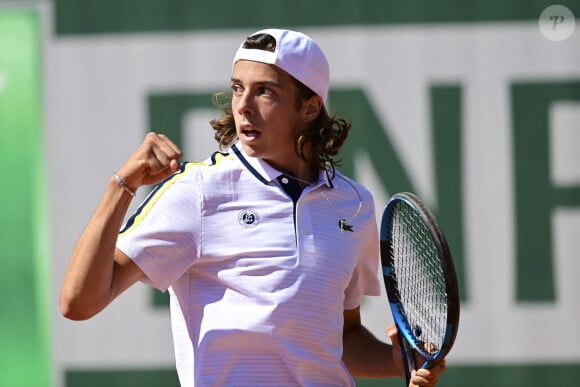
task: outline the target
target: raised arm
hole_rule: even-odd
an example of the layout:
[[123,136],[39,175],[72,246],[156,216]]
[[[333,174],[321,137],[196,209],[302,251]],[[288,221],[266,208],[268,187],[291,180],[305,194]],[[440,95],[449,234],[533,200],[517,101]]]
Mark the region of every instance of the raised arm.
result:
[[158,183],[178,170],[181,153],[178,147],[165,136],[160,134],[149,133],[142,144],[117,173],[118,178],[127,186],[123,187],[116,177],[111,177],[101,201],[81,235],[71,256],[67,269],[60,296],[61,313],[69,319],[78,320],[88,319],[99,312],[121,293],[143,277],[142,271],[128,257],[115,247],[118,234],[132,198],[131,192],[135,192],[140,186]]

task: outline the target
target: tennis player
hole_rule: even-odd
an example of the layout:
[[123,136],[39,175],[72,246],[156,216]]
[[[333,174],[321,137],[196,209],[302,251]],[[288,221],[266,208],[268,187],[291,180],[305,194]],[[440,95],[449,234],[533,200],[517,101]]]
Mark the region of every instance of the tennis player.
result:
[[[362,326],[359,309],[363,296],[380,294],[378,234],[372,196],[366,188],[337,171],[335,157],[351,128],[345,120],[329,115],[325,106],[329,85],[329,65],[320,47],[306,35],[295,31],[272,29],[257,32],[243,42],[235,54],[231,82],[231,99],[222,108],[223,116],[211,122],[221,149],[202,163],[179,163],[183,152],[165,135],[151,133],[108,183],[103,197],[72,253],[59,299],[63,315],[74,320],[88,319],[98,313],[138,280],[170,294],[176,365],[181,386],[263,385],[354,386],[354,377],[403,377],[404,371],[394,326],[388,328],[394,344],[382,343]],[[157,186],[126,224],[121,224],[138,187],[152,184]],[[434,386],[444,368],[444,362],[431,370],[421,369],[414,373],[411,386]]]

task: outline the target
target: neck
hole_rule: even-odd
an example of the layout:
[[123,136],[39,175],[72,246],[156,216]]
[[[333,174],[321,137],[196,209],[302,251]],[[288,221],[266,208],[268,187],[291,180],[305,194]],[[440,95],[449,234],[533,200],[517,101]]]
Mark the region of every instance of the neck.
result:
[[301,160],[290,167],[281,166],[271,162],[267,160],[264,160],[269,164],[276,169],[289,176],[295,179],[303,188],[307,185],[311,185],[317,181],[319,176],[317,171],[312,170],[306,163]]

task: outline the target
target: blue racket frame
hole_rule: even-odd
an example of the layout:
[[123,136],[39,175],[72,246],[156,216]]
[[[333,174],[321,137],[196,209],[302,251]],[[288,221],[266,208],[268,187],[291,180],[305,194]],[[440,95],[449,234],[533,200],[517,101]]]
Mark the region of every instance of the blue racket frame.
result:
[[[416,369],[415,358],[416,352],[425,360],[419,368],[430,368],[447,355],[453,344],[457,333],[459,322],[459,295],[456,274],[451,254],[445,237],[434,216],[418,197],[408,192],[402,192],[395,195],[390,199],[383,212],[380,230],[380,243],[382,272],[391,313],[398,330],[398,334],[404,361],[407,385],[409,384],[412,370]],[[423,342],[416,337],[406,315],[404,306],[401,302],[397,281],[394,272],[392,250],[392,219],[395,208],[401,202],[413,209],[430,232],[436,245],[438,254],[444,273],[447,295],[447,321],[445,333],[442,344],[436,353],[432,354],[423,349]]]

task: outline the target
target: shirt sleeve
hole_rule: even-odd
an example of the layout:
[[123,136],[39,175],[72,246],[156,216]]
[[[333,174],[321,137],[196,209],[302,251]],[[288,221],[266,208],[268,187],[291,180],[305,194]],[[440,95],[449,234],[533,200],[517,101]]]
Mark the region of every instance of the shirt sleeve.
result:
[[147,277],[144,282],[162,291],[166,291],[172,283],[186,272],[197,259],[198,255],[198,237],[200,228],[199,191],[199,185],[192,183],[193,176],[188,176],[183,170],[156,187],[140,206],[121,231],[116,246],[138,265]]

